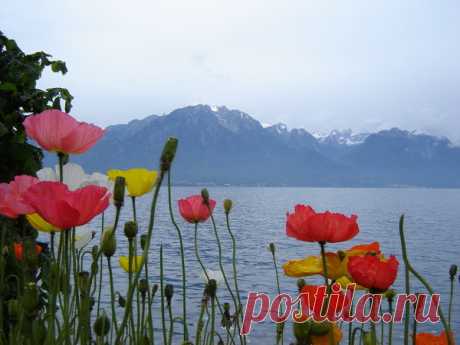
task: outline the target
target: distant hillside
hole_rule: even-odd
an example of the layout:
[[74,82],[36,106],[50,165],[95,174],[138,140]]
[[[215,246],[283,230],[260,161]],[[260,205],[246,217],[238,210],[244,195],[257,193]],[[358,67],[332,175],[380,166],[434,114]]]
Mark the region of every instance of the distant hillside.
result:
[[[104,138],[85,155],[71,158],[84,166],[86,170],[104,172],[110,168],[146,167],[157,168],[160,152],[167,137],[172,136],[179,138],[179,148],[174,168],[175,182],[183,184],[208,184],[302,186],[401,186],[460,187],[460,148],[454,147],[448,139],[413,133],[395,128],[374,133],[354,134],[350,131],[333,131],[327,136],[314,136],[303,129],[289,129],[282,124],[266,127],[246,113],[221,107],[211,107],[203,104],[178,109],[165,116],[153,115],[141,120],[135,120],[125,124],[108,127]],[[46,158],[48,166],[52,162]]]

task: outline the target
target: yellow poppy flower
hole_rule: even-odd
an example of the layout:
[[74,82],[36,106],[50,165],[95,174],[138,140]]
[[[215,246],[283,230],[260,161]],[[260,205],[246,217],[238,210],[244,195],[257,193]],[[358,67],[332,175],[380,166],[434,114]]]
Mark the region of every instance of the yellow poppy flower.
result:
[[[329,333],[326,333],[328,334],[318,336],[316,335],[312,335],[311,338],[312,345],[329,345]],[[339,327],[335,324],[332,327],[333,334],[334,344],[335,345],[339,344],[342,338],[342,332]]]
[[[328,273],[328,278],[335,280],[345,277],[351,278],[350,277],[347,270],[348,258],[354,256],[364,255],[368,253],[373,253],[380,254],[380,247],[378,242],[374,242],[369,244],[355,246],[342,253],[326,253],[326,262]],[[290,277],[297,277],[317,275],[323,275],[323,268],[321,256],[310,256],[303,259],[291,260],[283,265],[284,273]]]
[[144,169],[145,168],[134,168],[126,170],[121,170],[113,169],[108,171],[107,174],[110,180],[115,181],[117,176],[121,176],[125,178],[127,188],[129,196],[134,197],[141,196],[151,191],[156,182],[157,178],[157,171]]
[[131,268],[130,270],[129,267],[129,257],[127,256],[120,256],[119,259],[119,263],[122,268],[127,272],[129,273],[138,272],[140,269],[143,263],[143,256],[138,256],[132,257]]
[[38,213],[34,213],[26,215],[26,218],[29,222],[32,227],[39,231],[46,232],[59,232],[62,230],[45,221]]

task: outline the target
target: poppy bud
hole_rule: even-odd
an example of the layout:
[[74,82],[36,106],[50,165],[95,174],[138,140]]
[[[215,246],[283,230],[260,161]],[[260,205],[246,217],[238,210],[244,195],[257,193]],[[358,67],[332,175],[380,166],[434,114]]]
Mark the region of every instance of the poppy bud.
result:
[[306,284],[306,283],[305,279],[301,278],[297,280],[297,286],[300,292],[302,289]]
[[177,138],[171,137],[169,137],[166,142],[163,149],[160,160],[161,170],[163,172],[165,172],[169,170],[176,153],[178,144],[178,142]]
[[138,230],[137,223],[133,221],[127,221],[124,226],[124,232],[126,237],[130,240],[136,237]]
[[207,189],[205,188],[204,187],[201,191],[201,194],[203,201],[204,204],[209,206],[209,193]]
[[168,305],[170,306],[174,291],[173,285],[167,283],[164,289],[165,297],[167,301]]
[[79,287],[81,294],[85,296],[88,295],[89,289],[89,272],[85,271],[82,271],[78,273],[78,281]]
[[215,299],[217,287],[217,283],[215,279],[209,279],[206,285],[205,290],[205,294],[210,297]]
[[229,199],[225,199],[223,204],[225,213],[228,215],[230,212],[232,208],[233,203],[231,202],[233,201]]
[[142,279],[138,281],[140,282],[139,283],[138,288],[143,297],[145,297],[145,295],[147,292],[149,288],[149,285],[147,280],[146,279]]
[[113,196],[114,201],[114,205],[118,208],[122,207],[124,202],[125,193],[125,189],[126,183],[125,178],[121,176],[117,176],[115,180]]
[[144,234],[140,236],[140,245],[142,250],[145,250],[145,248],[147,241],[147,236],[148,235]]
[[450,279],[453,281],[454,280],[458,270],[458,266],[454,264],[452,265],[451,266],[449,271]]
[[91,254],[92,254],[93,261],[95,261],[97,258],[98,253],[99,249],[100,248],[96,245],[95,244],[92,248]]
[[17,321],[19,317],[20,307],[18,300],[14,299],[10,299],[9,301],[8,299],[7,306],[8,314],[9,318],[13,321]]
[[93,325],[94,330],[97,336],[101,337],[106,335],[109,333],[111,320],[107,317],[105,313],[104,313],[96,319]]
[[119,292],[118,295],[118,303],[120,307],[124,308],[126,305],[126,300]]
[[268,247],[268,249],[272,254],[273,255],[275,254],[276,248],[274,243],[270,243]]
[[32,282],[27,284],[24,287],[24,292],[22,298],[22,303],[25,310],[29,314],[34,312],[37,308],[39,304],[39,300],[37,287],[35,283]]
[[103,254],[107,257],[110,257],[114,255],[116,250],[116,245],[117,245],[115,236],[113,232],[113,227],[109,227],[104,230],[102,237],[102,250]]
[[293,332],[298,344],[308,344],[311,325],[311,323],[309,322],[301,322],[303,323],[294,322],[293,325]]
[[152,298],[153,298],[158,290],[158,284],[154,284],[152,287]]
[[43,321],[44,320],[37,319],[32,322],[32,333],[34,341],[34,344],[43,344],[45,340],[47,334],[47,330]]

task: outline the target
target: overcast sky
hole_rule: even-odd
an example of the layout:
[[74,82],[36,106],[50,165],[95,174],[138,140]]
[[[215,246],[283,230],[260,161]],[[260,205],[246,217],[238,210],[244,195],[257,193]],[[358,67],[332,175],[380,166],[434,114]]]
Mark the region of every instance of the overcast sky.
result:
[[41,87],[67,86],[75,97],[73,116],[105,126],[155,114],[162,114],[185,105],[200,103],[223,105],[245,111],[264,123],[284,122],[290,127],[302,127],[315,132],[326,132],[335,128],[351,128],[357,131],[375,130],[396,126],[411,130],[416,129],[448,137],[460,143],[460,0],[313,1],[237,0],[226,1],[210,0],[129,0],[19,1],[3,0],[0,9],[0,30],[15,39],[26,52],[43,50],[66,62],[70,72],[65,77],[45,75]]

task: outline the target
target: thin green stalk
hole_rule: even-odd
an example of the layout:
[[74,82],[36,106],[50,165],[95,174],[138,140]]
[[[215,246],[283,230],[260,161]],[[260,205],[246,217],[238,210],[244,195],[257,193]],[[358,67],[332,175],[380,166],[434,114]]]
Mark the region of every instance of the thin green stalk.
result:
[[[404,330],[404,345],[409,345],[409,335],[410,309],[409,307],[410,305],[408,301],[405,304]],[[405,277],[405,293],[407,297],[410,293],[410,277],[409,268],[407,263],[405,260],[405,271],[404,269]],[[401,215],[399,223],[399,227],[401,242],[403,253],[404,258],[405,246],[405,242],[403,230],[404,219],[404,215]]]
[[113,326],[114,324],[115,331],[118,331],[118,326],[116,314],[115,305],[115,294],[113,282],[113,275],[111,261],[111,257],[107,257],[107,262],[109,274],[109,281],[111,297],[112,320],[112,322]]
[[[392,345],[392,341],[393,325],[393,317],[389,324],[388,339],[388,345]],[[388,300],[389,308],[389,313],[393,316],[393,304],[391,300],[389,302]]]
[[[407,270],[415,276],[425,287],[432,296],[435,292],[425,278],[418,273],[412,266],[409,260],[407,250],[404,232],[404,215],[402,215],[400,219],[400,227],[399,225],[401,243],[403,259],[405,263]],[[448,345],[453,345],[450,327],[446,319],[442,310],[441,306],[439,306],[438,312],[446,334]]]
[[450,293],[448,311],[448,324],[450,328],[451,326],[451,319],[453,302],[454,286],[454,277],[451,277],[450,282]]
[[214,345],[214,341],[215,325],[215,297],[211,297],[211,329],[209,345]]
[[163,247],[161,243],[160,248],[160,289],[161,303],[160,301],[161,309],[162,333],[163,333],[163,343],[164,345],[168,345],[166,331],[165,311],[164,302],[164,280],[163,259]]
[[168,340],[169,340],[168,344],[171,345],[172,345],[173,329],[173,325],[174,325],[172,313],[171,303],[167,303],[167,307],[168,311],[170,325],[169,332],[169,336]]
[[183,338],[184,342],[188,341],[189,336],[188,335],[187,315],[186,304],[187,304],[186,297],[186,270],[185,261],[184,246],[181,231],[174,217],[172,205],[171,180],[171,173],[172,172],[168,171],[168,182],[167,180],[168,187],[168,203],[170,218],[176,230],[179,241],[181,259],[182,273],[182,289],[183,299],[182,303],[183,315]]
[[204,295],[201,304],[199,317],[196,329],[195,341],[195,345],[200,345],[201,343],[201,336],[203,328],[203,323],[204,325],[203,318],[206,306],[206,298]]
[[146,265],[147,258],[153,232],[154,220],[156,208],[159,192],[162,182],[164,178],[164,173],[161,171],[153,196],[153,200],[152,200],[150,216],[148,228],[146,244],[143,253],[142,264],[138,272],[136,273],[134,281],[133,286],[130,286],[128,292],[126,308],[122,323],[120,327],[116,337],[115,344],[119,342],[122,336],[122,332],[126,326],[128,314],[128,309],[130,309],[132,305],[133,293],[142,272],[143,265]]
[[[240,331],[240,317],[242,319],[242,304],[238,284],[238,280],[236,260],[236,254],[237,246],[235,237],[232,231],[230,225],[229,214],[230,213],[226,212],[226,220],[227,230],[232,241],[232,257],[233,275],[235,288],[235,292],[238,300],[238,308],[236,311],[237,315],[237,323],[238,331]],[[246,336],[243,336],[243,344],[246,344]]]
[[[282,294],[281,293],[279,277],[278,268],[275,251],[274,245],[273,244],[270,244],[271,247],[273,245],[273,248],[269,251],[271,251],[272,257],[275,272],[277,291],[278,295]],[[280,333],[281,331],[281,344],[284,344],[284,327],[282,327]],[[284,309],[281,305],[280,308],[281,313],[283,313],[283,309]],[[277,339],[278,337],[278,324],[276,329],[277,333]]]
[[[322,262],[325,284],[327,291],[328,295],[330,292],[330,287],[328,277],[328,271],[326,258],[325,247],[325,242],[319,242],[321,251]],[[334,338],[334,334],[333,330],[332,325],[330,325],[329,330],[329,343],[330,345],[334,345],[335,343]]]

